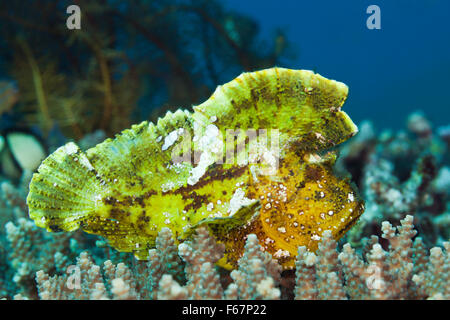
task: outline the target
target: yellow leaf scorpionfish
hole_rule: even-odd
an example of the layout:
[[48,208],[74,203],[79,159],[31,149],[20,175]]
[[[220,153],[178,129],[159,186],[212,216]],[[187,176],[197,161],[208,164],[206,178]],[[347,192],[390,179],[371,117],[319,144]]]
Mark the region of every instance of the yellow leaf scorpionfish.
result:
[[159,231],[165,227],[171,228],[177,243],[188,239],[198,226],[205,226],[216,239],[225,245],[225,256],[217,264],[229,269],[236,268],[248,234],[256,234],[263,249],[271,254],[285,269],[293,268],[298,246],[304,246],[315,252],[324,230],[330,230],[335,239],[339,239],[357,220],[364,210],[364,205],[350,181],[336,176],[332,171],[337,154],[330,149],[357,134],[357,127],[341,108],[348,94],[348,87],[343,83],[327,79],[310,71],[272,68],[244,74],[218,88],[207,101],[194,107],[192,112],[185,110],[169,112],[155,124],[145,121],[83,152],[75,143],[65,144],[44,160],[33,177],[27,201],[30,215],[37,225],[51,231],[72,231],[80,228],[86,232],[103,236],[111,246],[120,251],[133,252],[138,259],[145,259]]

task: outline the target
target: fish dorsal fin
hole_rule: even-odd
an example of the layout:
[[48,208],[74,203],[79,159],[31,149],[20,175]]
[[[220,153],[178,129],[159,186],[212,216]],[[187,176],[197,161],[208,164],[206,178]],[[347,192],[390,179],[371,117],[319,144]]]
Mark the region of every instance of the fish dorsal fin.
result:
[[221,130],[237,128],[244,130],[248,128],[257,129],[276,129],[280,131],[282,141],[291,140],[295,141],[298,148],[305,150],[312,150],[325,149],[336,145],[356,134],[357,128],[345,112],[340,110],[348,95],[348,87],[343,83],[325,78],[320,75],[308,70],[296,70],[281,68],[272,68],[250,73],[244,73],[230,82],[218,87],[210,98],[202,104],[194,107],[194,111],[203,115],[207,118],[217,119],[215,123]]
[[[183,131],[191,131],[190,118],[189,112],[180,110],[174,113],[168,112],[165,117],[159,120],[156,125],[145,121],[117,135],[115,139],[108,139],[104,142],[86,151],[87,156],[92,164],[96,169],[100,177],[110,184],[113,189],[123,194],[132,194],[153,188],[163,183],[165,179],[176,174],[171,168],[172,160],[172,147],[183,139]],[[183,171],[187,174],[192,166],[187,162]],[[183,168],[177,168],[177,175]]]

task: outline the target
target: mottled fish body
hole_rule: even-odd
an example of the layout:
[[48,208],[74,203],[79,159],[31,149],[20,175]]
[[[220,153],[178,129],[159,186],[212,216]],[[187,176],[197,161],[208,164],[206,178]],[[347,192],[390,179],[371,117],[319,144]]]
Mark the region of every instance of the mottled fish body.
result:
[[169,112],[155,124],[143,122],[84,152],[73,142],[61,147],[44,160],[32,180],[27,200],[30,216],[38,226],[51,231],[71,231],[81,228],[86,232],[101,235],[118,251],[133,252],[138,258],[145,259],[155,243],[156,234],[164,227],[169,227],[178,241],[186,240],[198,226],[207,226],[218,241],[224,243],[226,248],[225,257],[218,264],[228,268],[234,268],[243,251],[246,235],[256,233],[263,248],[274,256],[286,268],[293,267],[298,245],[304,245],[314,252],[323,231],[330,230],[336,239],[340,238],[356,221],[363,211],[363,203],[349,181],[335,176],[332,169],[336,157],[334,153],[322,154],[328,149],[346,140],[356,134],[357,128],[341,108],[349,91],[345,84],[325,78],[310,71],[272,68],[256,72],[242,74],[231,82],[219,87],[207,101],[193,108],[193,112],[179,110],[174,113]]

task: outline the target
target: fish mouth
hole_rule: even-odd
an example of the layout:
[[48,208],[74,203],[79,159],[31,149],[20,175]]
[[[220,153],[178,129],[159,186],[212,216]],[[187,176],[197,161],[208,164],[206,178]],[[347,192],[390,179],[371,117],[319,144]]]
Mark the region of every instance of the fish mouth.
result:
[[350,132],[346,134],[344,134],[345,139],[344,139],[340,142],[338,144],[348,140],[350,138],[356,135],[359,131],[358,127],[349,116],[346,112],[341,110],[339,112],[342,118],[342,120],[344,124],[345,131]]

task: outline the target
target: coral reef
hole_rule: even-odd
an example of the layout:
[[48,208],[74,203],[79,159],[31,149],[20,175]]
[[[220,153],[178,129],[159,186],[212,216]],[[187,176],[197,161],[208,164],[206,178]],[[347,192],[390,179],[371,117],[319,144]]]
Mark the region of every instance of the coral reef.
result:
[[[154,230],[148,230],[152,241],[129,241],[127,249],[140,249],[145,260],[136,260],[132,253],[114,250],[106,238],[76,230],[70,233],[50,232],[38,227],[30,217],[26,200],[32,175],[41,159],[66,144],[79,146],[74,157],[85,165],[97,156],[78,157],[132,124],[147,120],[165,128],[153,139],[160,149],[169,150],[183,136],[178,130],[187,113],[173,112],[181,106],[197,105],[197,121],[218,125],[225,106],[220,104],[211,109],[199,104],[207,99],[217,86],[241,73],[293,64],[294,53],[282,30],[277,30],[269,37],[261,38],[259,25],[249,17],[227,8],[225,3],[215,0],[92,1],[88,0],[22,0],[0,2],[0,299],[134,299],[294,299],[298,300],[343,299],[450,299],[449,259],[450,221],[450,123],[437,128],[421,110],[406,116],[404,127],[380,130],[377,123],[366,121],[358,124],[359,134],[347,140],[357,130],[352,124],[344,138],[332,134],[335,128],[320,117],[314,119],[324,129],[310,128],[316,102],[293,121],[291,108],[269,114],[264,120],[281,119],[286,130],[301,124],[302,133],[315,132],[299,145],[310,153],[302,159],[303,165],[288,162],[281,173],[299,184],[269,184],[262,177],[251,195],[244,193],[240,172],[236,169],[209,171],[212,182],[195,194],[187,190],[181,200],[173,196],[165,202],[181,212],[187,203],[198,222],[211,214],[204,224],[190,228],[185,242],[178,241],[186,222],[164,213]],[[141,183],[132,185],[137,161],[114,161],[117,167],[128,168],[131,178],[122,180],[105,174],[113,185],[131,188],[119,209],[127,211],[130,207],[141,226],[148,222],[140,197]],[[360,202],[358,195],[365,201],[365,213],[349,222],[349,209],[342,225],[336,209],[327,207],[321,199],[321,190],[328,197],[334,190],[322,190],[321,174],[332,185],[344,186],[343,202],[354,199],[353,206]],[[236,234],[226,231],[228,239],[220,238],[210,219],[220,219],[218,209],[226,203],[239,220]],[[257,207],[234,212],[238,204],[248,204],[253,195],[259,198],[260,221],[273,235],[265,236],[254,225],[243,223]],[[254,110],[237,98],[230,105],[243,106],[249,116],[241,117],[232,112],[235,128],[255,128]],[[74,3],[82,9],[82,29],[67,30],[65,9]],[[213,153],[212,138],[218,131],[205,125],[197,142],[208,155]],[[299,223],[308,217],[297,208],[317,204],[317,225]],[[343,115],[336,100],[347,95],[345,86],[334,91],[342,96],[323,100],[336,102],[321,115]],[[164,181],[158,174],[155,185],[171,188],[171,183],[187,178],[178,166],[172,166],[174,180]],[[145,125],[135,126],[110,144],[121,153],[124,134],[136,137]],[[63,175],[48,185],[62,184],[73,192],[64,198],[70,202],[79,183],[65,185]],[[314,86],[299,89],[309,102],[318,96]],[[252,99],[270,96],[264,84],[260,90],[248,92]],[[301,240],[298,230],[310,226],[315,233]],[[446,107],[431,98],[423,108]],[[295,201],[295,206],[285,206],[284,198]],[[204,194],[217,193],[219,198],[207,199]],[[340,240],[332,233],[344,229]],[[116,169],[106,165],[104,171],[114,173]],[[178,222],[177,226],[165,225],[166,221]],[[218,179],[229,181],[219,188]],[[112,159],[111,153],[105,153],[105,161]],[[166,171],[165,162],[156,169]],[[204,156],[203,169],[210,159]],[[114,193],[108,205],[113,208]],[[79,185],[85,181],[80,173]],[[290,245],[277,247],[283,241]],[[286,189],[296,190],[287,195]]]
[[360,125],[360,134],[343,146],[337,166],[341,172],[350,171],[366,202],[366,210],[356,225],[347,235],[347,240],[353,245],[362,247],[366,243],[364,239],[381,232],[381,221],[388,220],[392,223],[397,223],[408,214],[414,215],[415,225],[428,248],[437,244],[441,245],[450,239],[450,189],[448,184],[450,180],[448,173],[450,165],[450,149],[444,138],[442,130],[438,129],[438,133],[432,130],[432,125],[421,112],[415,112],[407,120],[407,131],[392,132],[388,129],[376,135],[374,126],[368,121]]
[[232,271],[230,275],[237,287],[237,298],[246,300],[253,299],[279,299],[281,292],[277,287],[280,281],[281,267],[277,261],[273,260],[271,255],[267,252],[263,251],[261,246],[259,244],[256,235],[251,234],[247,237],[244,254],[239,261],[239,269]]
[[[36,282],[40,299],[75,299],[79,300],[94,299],[183,299],[275,299],[280,297],[280,290],[276,287],[279,280],[281,268],[278,263],[271,258],[270,254],[262,254],[256,237],[252,234],[247,241],[245,254],[240,269],[232,272],[231,277],[234,281],[224,290],[222,286],[220,276],[214,264],[223,256],[223,244],[217,244],[205,228],[200,228],[192,240],[179,245],[177,255],[177,248],[173,246],[173,241],[169,229],[163,229],[158,236],[158,247],[153,250],[152,258],[147,262],[145,268],[142,263],[138,266],[129,267],[122,263],[115,265],[109,260],[105,261],[102,268],[95,264],[87,252],[83,252],[77,257],[75,265],[68,266],[66,272],[61,275],[50,276],[42,270],[36,272]],[[26,295],[20,294],[13,297],[17,299],[27,299]],[[181,263],[179,256],[184,260],[184,271],[180,269]],[[180,275],[188,281],[181,279],[179,283]]]
[[[450,256],[448,251],[449,242],[443,243],[447,251],[443,252],[439,247],[432,248],[428,257],[420,236],[412,240],[416,233],[413,229],[413,217],[409,215],[401,221],[401,226],[396,228],[386,221],[382,225],[383,233],[381,237],[389,241],[388,251],[384,250],[375,237],[371,242],[370,251],[365,255],[365,259],[357,255],[349,243],[345,244],[338,258],[342,265],[346,282],[344,288],[350,298],[355,299],[449,299],[449,275],[447,270]],[[428,286],[421,285],[420,281],[426,277],[431,277],[435,280]]]
[[[123,263],[113,264],[110,260],[106,260],[102,267],[95,264],[87,252],[81,252],[74,265],[67,266],[67,270],[63,274],[51,276],[42,270],[35,273],[38,293],[40,299],[213,299],[281,299],[281,266],[266,252],[262,251],[255,234],[251,234],[247,237],[244,254],[239,263],[239,269],[223,275],[214,265],[223,254],[223,244],[218,244],[205,228],[200,228],[192,240],[179,245],[177,250],[173,243],[169,228],[162,230],[158,237],[159,248],[154,249],[153,260],[130,267]],[[329,231],[324,232],[316,254],[307,250],[304,246],[299,247],[296,262],[295,287],[286,288],[297,300],[396,299],[450,299],[450,289],[448,285],[450,278],[450,242],[444,242],[444,248],[434,247],[427,252],[420,237],[416,237],[412,216],[407,216],[401,222],[401,226],[395,228],[388,221],[383,222],[383,238],[389,241],[389,248],[385,251],[378,241],[377,236],[373,238],[367,254],[360,256],[348,242],[338,251],[336,242]],[[15,299],[29,299],[22,293],[14,296]],[[181,269],[184,264],[184,275]],[[226,284],[221,283],[227,278]]]
[[[198,229],[195,237],[179,246],[174,242],[170,229],[163,228],[156,239],[155,248],[149,251],[149,261],[136,261],[130,254],[118,253],[99,238],[76,232],[72,234],[49,233],[37,227],[29,220],[25,201],[30,173],[25,171],[21,180],[15,184],[5,179],[1,182],[0,205],[0,216],[2,227],[0,231],[0,298],[17,299],[187,299],[195,298],[210,299],[359,299],[449,299],[449,203],[448,146],[433,130],[427,144],[419,145],[415,139],[423,139],[414,133],[384,133],[377,135],[373,126],[367,122],[360,125],[361,133],[351,142],[343,146],[337,166],[341,174],[348,168],[363,193],[368,196],[366,203],[367,211],[345,237],[336,243],[326,231],[322,236],[315,254],[300,245],[295,263],[295,270],[281,271],[272,256],[257,243],[254,235],[249,234],[245,240],[245,250],[236,270],[230,272],[214,265],[224,253],[223,246],[210,237],[206,229]],[[398,155],[386,150],[395,150],[403,145]]]

